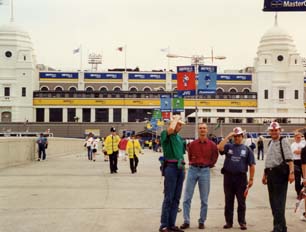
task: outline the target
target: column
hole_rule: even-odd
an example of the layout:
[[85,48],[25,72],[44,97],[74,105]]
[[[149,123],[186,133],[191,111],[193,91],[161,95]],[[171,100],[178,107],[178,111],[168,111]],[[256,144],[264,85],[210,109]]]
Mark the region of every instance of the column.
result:
[[128,109],[126,108],[122,108],[122,111],[121,120],[123,123],[128,122]]
[[63,108],[63,122],[68,122],[68,109],[67,108]]
[[50,109],[49,108],[45,108],[44,111],[44,122],[49,122],[50,116]]
[[95,111],[96,109],[95,108],[91,108],[90,121],[91,122],[95,122],[95,115],[96,117]]
[[109,122],[113,122],[114,121],[114,117],[112,116],[114,116],[114,112],[113,108],[110,108],[108,112],[108,114]]
[[82,108],[76,108],[76,117],[78,118],[78,122],[82,122],[83,120]]

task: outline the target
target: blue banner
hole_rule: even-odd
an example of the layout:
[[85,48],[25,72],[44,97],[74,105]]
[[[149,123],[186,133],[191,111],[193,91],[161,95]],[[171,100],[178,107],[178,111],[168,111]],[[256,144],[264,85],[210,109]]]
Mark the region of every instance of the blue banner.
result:
[[177,74],[172,74],[171,77],[172,80],[177,80]]
[[132,80],[166,80],[166,74],[164,73],[129,73],[128,76],[129,79]]
[[121,73],[84,73],[84,78],[87,79],[114,79],[118,80],[119,79],[123,79],[123,74]]
[[40,72],[39,74],[39,78],[46,79],[78,79],[78,73],[76,72],[67,73],[61,72]]
[[216,93],[216,89],[217,71],[217,66],[199,66],[198,83],[198,94],[214,94]]
[[240,74],[242,75],[238,74],[218,74],[217,76],[217,80],[220,81],[251,81],[252,79],[252,75],[250,74]]
[[264,2],[264,6],[263,11],[306,11],[306,0],[265,0]]
[[170,94],[161,94],[160,97],[160,106],[161,112],[170,112],[171,110],[171,98]]

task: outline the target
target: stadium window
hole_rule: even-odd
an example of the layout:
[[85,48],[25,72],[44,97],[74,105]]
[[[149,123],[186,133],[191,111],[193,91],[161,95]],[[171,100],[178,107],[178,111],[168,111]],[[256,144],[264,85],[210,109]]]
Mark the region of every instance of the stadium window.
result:
[[22,97],[26,97],[26,87],[22,87]]
[[4,90],[4,96],[9,97],[10,95],[10,87],[5,87]]
[[299,99],[299,92],[300,91],[296,90],[295,89],[294,94],[295,99]]
[[268,90],[264,90],[264,99],[268,99]]
[[279,99],[284,99],[284,90],[279,90]]

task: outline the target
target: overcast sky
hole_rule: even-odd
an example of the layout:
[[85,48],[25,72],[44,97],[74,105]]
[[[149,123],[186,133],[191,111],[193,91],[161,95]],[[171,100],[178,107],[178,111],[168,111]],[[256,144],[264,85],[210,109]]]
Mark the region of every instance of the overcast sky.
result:
[[[132,68],[138,67],[142,70],[162,69],[168,66],[166,54],[159,50],[170,46],[171,53],[188,56],[195,55],[210,56],[210,51],[213,46],[215,55],[227,56],[226,60],[214,62],[219,66],[219,70],[230,69],[239,69],[253,65],[260,39],[263,35],[274,23],[274,13],[262,12],[264,0],[110,0],[15,0],[15,22],[23,27],[31,36],[38,62],[63,70],[79,69],[79,54],[73,54],[72,50],[82,44],[83,50],[83,65],[85,69],[89,67],[86,63],[88,52],[103,53],[103,63],[99,69],[104,71],[109,68],[124,67],[124,54],[115,50],[120,46],[127,45],[127,67]],[[279,12],[279,25],[287,31],[293,38],[301,56],[306,56],[306,34],[305,30],[306,12]],[[9,22],[10,12],[9,7],[0,6],[0,25]],[[190,65],[190,59],[170,59],[170,68],[175,69],[176,65]],[[205,64],[211,64],[208,59]]]

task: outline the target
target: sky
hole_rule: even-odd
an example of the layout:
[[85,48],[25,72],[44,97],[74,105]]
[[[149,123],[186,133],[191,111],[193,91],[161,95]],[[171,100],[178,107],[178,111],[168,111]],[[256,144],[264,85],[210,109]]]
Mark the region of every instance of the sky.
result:
[[[264,0],[139,0],[88,0],[84,1],[70,0],[14,0],[14,10],[15,22],[28,32],[32,40],[37,58],[37,63],[47,65],[60,70],[76,70],[80,68],[80,54],[73,54],[73,50],[82,45],[82,67],[89,70],[91,66],[87,64],[88,53],[102,54],[102,63],[99,67],[99,71],[103,71],[113,68],[124,68],[125,60],[124,52],[118,52],[117,47],[126,46],[126,58],[127,68],[138,68],[145,71],[168,69],[168,60],[170,69],[175,70],[177,65],[189,65],[192,60],[184,58],[167,59],[165,51],[161,53],[161,49],[170,47],[170,53],[185,56],[202,55],[209,58],[212,47],[215,55],[227,56],[225,60],[219,60],[214,62],[219,71],[241,69],[248,66],[252,66],[260,40],[266,31],[274,25],[274,13],[262,11]],[[278,12],[278,18],[279,26],[286,30],[294,39],[297,49],[301,56],[306,57],[306,34],[305,30],[306,12]],[[10,6],[0,6],[0,25],[8,23],[10,16]],[[205,64],[210,65],[212,60],[206,59]]]

